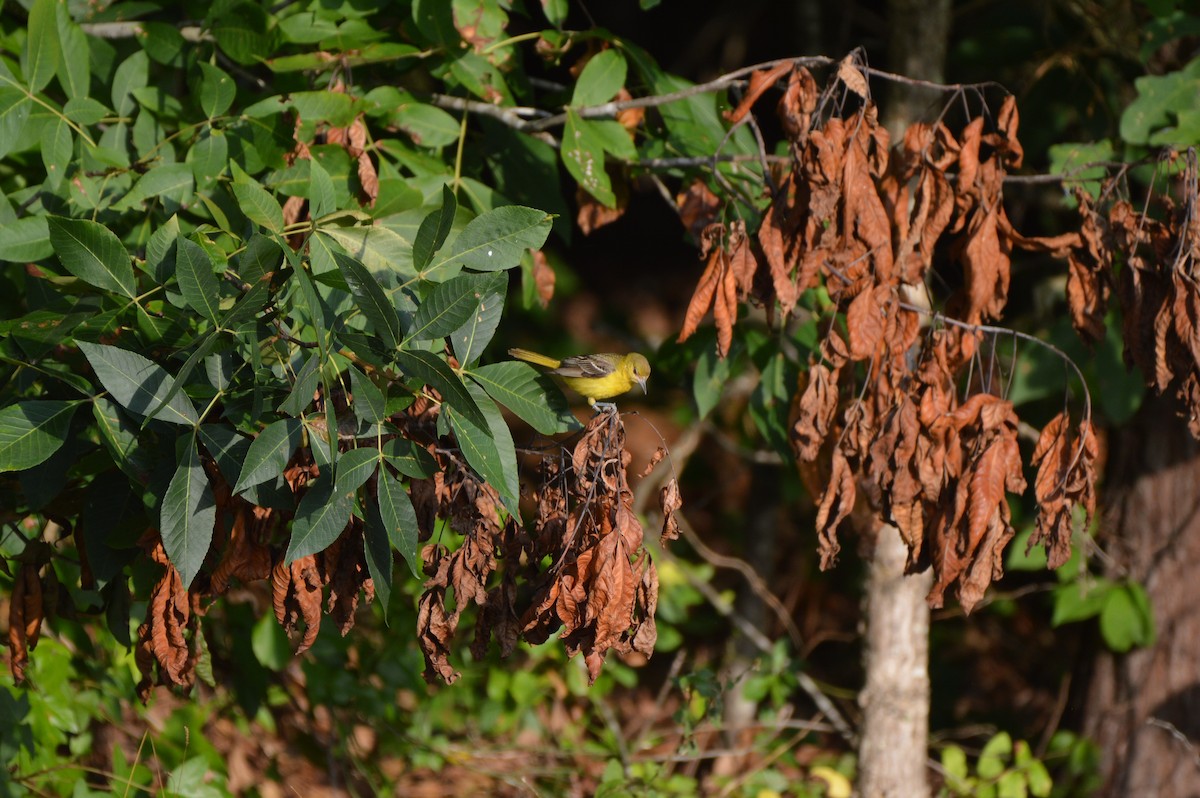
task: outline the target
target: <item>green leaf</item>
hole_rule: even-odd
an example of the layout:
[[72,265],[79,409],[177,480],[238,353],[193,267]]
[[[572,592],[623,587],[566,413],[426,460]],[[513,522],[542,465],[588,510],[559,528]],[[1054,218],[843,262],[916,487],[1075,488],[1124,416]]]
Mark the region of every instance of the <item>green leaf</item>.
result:
[[297,417],[301,415],[311,402],[320,378],[320,356],[318,352],[313,352],[306,361],[297,374],[295,383],[287,398],[279,405],[278,410],[290,416]]
[[752,394],[749,407],[750,415],[763,437],[781,453],[791,452],[789,437],[788,415],[790,407],[790,391],[797,383],[796,367],[783,353],[778,352],[771,356],[762,369],[759,382]]
[[61,44],[59,39],[56,6],[56,0],[35,0],[29,11],[26,40],[21,59],[21,67],[31,92],[40,92],[49,82],[57,70],[62,56]]
[[220,314],[219,304],[220,296],[219,284],[212,268],[212,263],[204,249],[198,244],[188,238],[180,238],[177,243],[176,273],[181,293],[188,306],[197,311],[206,319],[216,324]]
[[395,353],[397,362],[405,374],[432,386],[442,395],[445,405],[454,407],[459,414],[480,428],[486,428],[487,421],[464,384],[444,360],[434,353],[421,350],[399,350]]
[[526,363],[514,361],[505,361],[472,369],[468,373],[493,399],[506,407],[531,426],[542,434],[551,435],[581,428],[580,423],[569,410],[562,393],[551,379]]
[[240,493],[250,487],[273,479],[282,474],[287,463],[303,439],[303,431],[301,423],[297,419],[289,418],[273,422],[263,429],[250,445],[243,462],[239,476],[233,490],[235,494]]
[[556,28],[561,30],[565,22],[569,12],[569,8],[567,0],[541,0],[542,10],[550,24]]
[[221,329],[228,330],[233,329],[244,321],[254,317],[261,310],[268,299],[270,292],[268,281],[260,279],[252,284],[249,290],[241,296],[229,310],[224,317],[219,320],[218,325]]
[[172,213],[191,200],[195,178],[192,165],[185,163],[171,163],[157,166],[142,175],[127,194],[113,208],[117,210],[126,210],[137,206],[148,199],[163,198],[168,211]]
[[14,87],[0,86],[0,157],[4,156],[17,146],[22,141],[24,129],[32,107],[32,102],[24,91]]
[[236,62],[248,66],[256,64],[259,59],[271,52],[273,48],[272,37],[269,32],[269,17],[267,11],[258,4],[243,2],[221,8],[221,13],[212,20],[211,31],[219,47]]
[[102,440],[120,469],[132,479],[140,482],[144,481],[153,469],[154,465],[152,456],[142,445],[137,427],[128,416],[115,402],[104,396],[97,396],[93,402],[93,415]]
[[60,86],[71,100],[86,99],[90,91],[91,70],[90,65],[90,50],[86,36],[78,24],[72,20],[66,3],[56,3],[56,25],[61,46],[62,58],[58,66],[57,73]]
[[1128,582],[1109,591],[1100,614],[1100,629],[1105,642],[1110,649],[1119,653],[1128,652],[1133,646],[1147,646],[1152,644],[1155,638],[1154,618],[1149,600],[1143,588],[1136,583]]
[[0,261],[8,261],[22,263],[39,261],[50,256],[54,251],[50,241],[46,216],[37,215],[21,218],[0,225]]
[[132,299],[138,295],[130,258],[117,236],[104,226],[92,221],[54,216],[48,216],[47,220],[50,242],[62,265],[72,274],[88,284],[107,290],[120,293]]
[[226,482],[233,484],[237,481],[252,440],[238,433],[226,424],[202,424],[199,429],[200,438],[205,447],[216,462],[219,469]]
[[1033,759],[1027,767],[1026,774],[1030,793],[1039,798],[1047,798],[1051,793],[1053,786],[1053,781],[1046,767],[1040,760]]
[[188,150],[185,161],[191,168],[196,185],[203,191],[211,191],[225,171],[228,159],[228,140],[223,130],[210,129]]
[[637,159],[638,155],[636,146],[628,131],[618,122],[614,120],[588,120],[589,132],[605,151],[622,160],[632,161]]
[[419,532],[416,515],[410,498],[402,483],[385,468],[380,471],[378,494],[378,508],[389,542],[404,558],[414,576],[421,579],[421,562],[419,543]]
[[427,340],[445,337],[466,323],[475,313],[481,298],[482,275],[465,274],[436,285],[433,290],[420,305],[414,318],[408,340]]
[[693,380],[693,391],[700,419],[704,419],[718,403],[725,387],[730,378],[733,358],[722,358],[717,356],[715,347],[709,346],[700,351],[697,357],[695,374]]
[[340,271],[348,285],[358,307],[372,324],[387,349],[395,349],[403,335],[395,308],[380,284],[364,265],[354,258],[335,252],[334,257]]
[[468,384],[467,388],[487,419],[486,426],[477,425],[456,412],[452,405],[445,405],[444,409],[456,434],[460,449],[468,463],[482,478],[495,488],[506,505],[514,514],[518,512],[518,482],[515,449],[510,431],[498,407],[478,385]]
[[189,46],[176,26],[165,22],[148,20],[140,23],[141,33],[139,41],[148,56],[156,62],[173,67],[181,67],[183,62],[182,55],[185,48]]
[[1027,794],[1026,786],[1026,782],[1024,774],[1018,771],[1009,771],[1002,775],[997,783],[997,798],[1026,798]]
[[353,398],[353,408],[358,419],[373,424],[377,424],[381,422],[387,417],[383,392],[365,375],[352,364],[349,368]]
[[1044,546],[1028,547],[1029,540],[1035,530],[1030,527],[1019,532],[1007,550],[1005,561],[1005,570],[1020,571],[1043,571],[1047,569],[1048,560]]
[[393,273],[405,276],[414,275],[411,265],[411,243],[389,227],[379,224],[351,227],[321,226],[318,231],[319,235],[333,240],[347,252],[361,262],[371,271],[377,273]]
[[434,149],[455,143],[459,138],[461,131],[461,123],[445,111],[435,106],[414,102],[406,102],[391,118],[394,124],[408,135],[416,146]]
[[231,188],[240,208],[250,221],[278,234],[283,232],[284,224],[282,209],[277,200],[256,181],[240,168],[235,161],[230,161],[230,167],[234,178]]
[[1119,127],[1121,137],[1127,142],[1135,144],[1151,143],[1152,133],[1166,129],[1169,141],[1158,139],[1162,142],[1183,146],[1198,143],[1192,140],[1170,136],[1168,127],[1172,119],[1178,117],[1181,112],[1194,106],[1196,93],[1200,87],[1200,58],[1195,58],[1182,69],[1161,75],[1142,76],[1134,81],[1138,96],[1127,106],[1122,114]]
[[[79,341],[78,346],[87,358],[103,386],[120,405],[137,414],[144,415],[159,404],[174,389],[175,381],[165,369],[138,354],[116,347]],[[166,405],[155,412],[151,418],[172,423],[193,426],[199,423],[199,417],[190,400],[181,392],[177,392]]]
[[588,120],[582,119],[575,110],[569,108],[563,134],[563,141],[561,149],[561,159],[567,170],[580,186],[608,208],[616,208],[616,199],[605,166],[603,139],[593,128]]
[[479,295],[479,304],[474,313],[457,329],[449,335],[457,360],[466,367],[476,361],[482,354],[498,327],[502,316],[509,277],[503,272],[482,275],[475,292]]
[[443,202],[441,208],[433,211],[422,220],[412,244],[413,265],[419,271],[424,270],[439,249],[443,246],[453,224],[457,208],[457,199],[447,184],[443,186]]
[[343,127],[351,124],[359,108],[352,97],[346,93],[321,90],[293,92],[289,95],[290,105],[299,116],[302,121],[310,124],[321,122],[337,127]]
[[32,400],[14,404],[0,410],[0,472],[25,470],[42,463],[57,451],[65,441],[77,402],[46,400]]
[[46,184],[48,188],[57,187],[66,174],[74,153],[73,139],[70,127],[64,119],[60,118],[49,124],[43,134],[42,145],[42,159],[47,173]]
[[966,755],[962,748],[952,744],[942,749],[941,754],[941,761],[942,767],[948,777],[961,781],[966,779],[968,775],[968,765]]
[[63,112],[66,117],[77,124],[87,127],[95,124],[105,117],[112,115],[112,111],[98,101],[87,97],[77,97],[70,100],[64,105]]
[[287,564],[302,557],[322,551],[336,540],[349,522],[352,504],[349,495],[337,492],[329,472],[325,471],[314,481],[308,485],[307,491],[298,505],[292,527],[291,539],[284,559]]
[[336,491],[340,494],[352,494],[360,488],[374,472],[381,459],[380,453],[378,449],[368,447],[352,448],[342,454],[337,462],[335,483]]
[[550,232],[552,217],[537,209],[519,206],[504,206],[483,214],[472,220],[454,241],[449,253],[445,257],[437,259],[427,271],[426,277],[447,266],[457,264],[476,271],[497,271],[517,267],[525,250],[541,248]]
[[[383,612],[385,624],[386,623],[394,572],[394,562],[391,542],[379,508],[379,500],[375,499],[366,501],[364,524],[364,546],[368,572],[373,582],[379,605]],[[381,475],[381,481],[393,478],[385,473]]]
[[204,758],[197,756],[183,762],[172,770],[166,786],[165,795],[176,796],[180,798],[211,798],[214,793],[209,785],[210,777],[210,771]]
[[114,74],[111,93],[113,108],[118,116],[125,117],[131,117],[138,106],[132,92],[136,89],[147,85],[149,70],[149,58],[144,51],[139,50],[134,53],[119,66]]
[[198,100],[202,110],[210,120],[225,113],[233,103],[236,93],[236,85],[230,76],[218,67],[199,61],[198,66],[201,72],[201,77],[199,83]]
[[1052,626],[1056,627],[1063,624],[1087,619],[1098,615],[1104,606],[1106,597],[1115,587],[1108,579],[1088,577],[1086,581],[1078,580],[1057,586],[1054,592],[1054,609],[1052,617]]
[[337,199],[334,184],[328,172],[321,163],[320,159],[313,159],[308,162],[310,171],[308,194],[311,203],[310,218],[315,219],[321,219],[337,210]]
[[212,541],[216,516],[215,498],[198,454],[195,436],[186,434],[187,441],[179,460],[178,467],[164,495],[160,516],[160,531],[164,548],[169,559],[179,572],[185,588],[189,587],[202,566]]
[[571,106],[591,106],[606,102],[614,97],[625,84],[627,69],[626,59],[617,49],[608,49],[597,54],[588,61],[577,81],[572,97]]
[[384,443],[383,451],[388,462],[402,474],[417,479],[425,479],[431,477],[440,470],[438,465],[431,454],[422,446],[413,441],[397,437]]
[[1005,761],[1012,753],[1012,740],[1008,732],[1000,732],[991,738],[985,745],[978,761],[976,771],[980,778],[994,780],[1005,770]]
[[281,671],[289,664],[292,658],[292,653],[287,635],[271,612],[264,614],[254,625],[251,635],[251,647],[256,659],[263,667],[276,672]]

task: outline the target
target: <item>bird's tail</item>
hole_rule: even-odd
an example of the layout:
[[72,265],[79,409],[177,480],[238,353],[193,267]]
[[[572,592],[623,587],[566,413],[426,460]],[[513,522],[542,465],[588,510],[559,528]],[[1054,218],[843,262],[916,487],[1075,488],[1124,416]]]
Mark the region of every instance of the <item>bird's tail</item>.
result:
[[508,349],[508,354],[514,358],[551,369],[557,368],[561,365],[561,361],[550,357],[527,350],[518,348]]

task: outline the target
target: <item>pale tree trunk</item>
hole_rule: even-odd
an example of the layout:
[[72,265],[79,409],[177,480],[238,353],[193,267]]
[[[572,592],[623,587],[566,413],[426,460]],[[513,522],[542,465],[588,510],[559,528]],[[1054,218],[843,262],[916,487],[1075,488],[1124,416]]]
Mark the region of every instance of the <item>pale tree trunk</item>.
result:
[[1095,664],[1084,708],[1084,732],[1099,744],[1106,796],[1144,796],[1148,798],[1195,798],[1200,792],[1200,581],[1195,577],[1200,557],[1200,448],[1176,413],[1177,405],[1171,400],[1149,398],[1133,422],[1112,435],[1102,526],[1106,534],[1099,541],[1111,559],[1105,571],[1113,578],[1129,577],[1143,585],[1149,594],[1157,626],[1156,644],[1121,655],[1101,653]]
[[[930,794],[926,768],[930,695],[928,668],[929,610],[925,600],[932,582],[932,573],[904,576],[907,551],[895,527],[884,525],[879,529],[868,572],[865,618],[866,625],[864,660],[866,683],[858,698],[864,714],[859,751],[858,793],[865,798],[922,798]],[[919,2],[912,0],[888,0],[890,70],[914,78],[938,82],[944,81],[944,64],[950,24],[950,0]],[[909,123],[924,117],[931,97],[908,86],[892,85],[883,108],[884,122],[896,142]]]

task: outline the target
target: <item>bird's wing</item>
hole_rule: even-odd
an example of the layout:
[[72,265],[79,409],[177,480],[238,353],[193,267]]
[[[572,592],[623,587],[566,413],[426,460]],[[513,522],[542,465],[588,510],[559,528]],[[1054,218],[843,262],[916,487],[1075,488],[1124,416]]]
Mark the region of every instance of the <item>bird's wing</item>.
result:
[[591,355],[568,357],[563,360],[558,368],[554,369],[551,373],[566,377],[602,377],[612,374],[616,369],[619,356],[610,354],[595,354]]

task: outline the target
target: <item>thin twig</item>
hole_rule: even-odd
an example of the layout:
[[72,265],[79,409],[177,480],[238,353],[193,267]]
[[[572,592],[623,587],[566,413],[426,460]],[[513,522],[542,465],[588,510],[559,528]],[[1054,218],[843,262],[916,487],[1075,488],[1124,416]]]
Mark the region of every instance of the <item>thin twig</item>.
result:
[[[717,613],[731,621],[744,636],[763,654],[769,654],[773,648],[773,644],[764,634],[722,597],[718,591],[707,582],[694,576],[686,569],[681,569],[691,586],[703,595]],[[828,718],[841,737],[850,745],[857,745],[857,735],[840,712],[810,676],[802,670],[796,670],[795,675],[800,686],[824,715]],[[666,549],[661,549],[661,556],[669,560],[678,559]]]
[[1200,750],[1189,739],[1186,735],[1173,724],[1165,720],[1153,716],[1146,721],[1146,725],[1154,726],[1162,729],[1166,731],[1180,743],[1186,753],[1188,753],[1198,769],[1200,769]]
[[[768,70],[780,64],[790,63],[795,66],[814,67],[835,65],[841,61],[827,56],[809,56],[778,59],[740,68],[710,81],[665,94],[656,95],[575,108],[574,112],[582,118],[609,118],[626,109],[657,107],[705,93],[719,91],[739,82],[756,71]],[[864,66],[864,71],[870,76],[890,81],[947,92],[952,92],[989,87],[1004,88],[1001,84],[992,81],[975,84],[938,84]],[[529,124],[528,130],[543,130],[565,124],[567,113],[560,113]]]
[[676,511],[675,516],[679,520],[681,533],[701,557],[714,566],[738,571],[746,580],[751,589],[764,603],[770,607],[786,630],[794,647],[798,650],[803,649],[803,638],[793,619],[781,602],[770,589],[756,570],[746,561],[736,557],[721,554],[708,547],[699,537],[681,511]]

